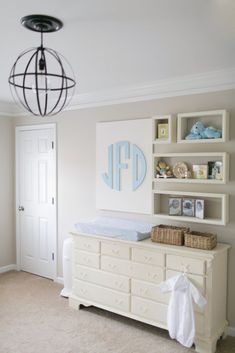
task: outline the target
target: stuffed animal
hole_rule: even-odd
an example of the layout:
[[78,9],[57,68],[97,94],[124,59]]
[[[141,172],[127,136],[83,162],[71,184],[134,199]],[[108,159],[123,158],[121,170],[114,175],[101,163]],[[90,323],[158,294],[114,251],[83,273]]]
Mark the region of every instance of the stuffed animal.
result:
[[189,134],[187,135],[186,135],[185,139],[188,140],[193,140],[205,138],[201,136],[203,136],[203,131],[204,133],[205,128],[202,122],[199,121],[197,122],[193,125]]
[[161,160],[162,161],[159,161],[156,167],[156,177],[159,178],[166,178],[173,177],[173,175],[172,171],[170,167],[165,161]]
[[213,127],[207,127],[204,132],[205,138],[210,139],[221,138],[222,136],[222,131],[217,129]]
[[219,130],[213,127],[205,127],[203,123],[201,121],[197,121],[192,127],[190,133],[184,138],[187,140],[207,139],[219,138],[222,136],[222,132]]

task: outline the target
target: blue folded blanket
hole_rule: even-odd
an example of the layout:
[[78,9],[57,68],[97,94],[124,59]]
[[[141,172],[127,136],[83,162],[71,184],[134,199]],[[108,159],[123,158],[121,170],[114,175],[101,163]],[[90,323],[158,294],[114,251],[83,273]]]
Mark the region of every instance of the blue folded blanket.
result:
[[125,240],[136,241],[140,241],[147,238],[151,237],[151,230],[154,225],[150,223],[146,223],[132,220],[113,218],[105,217],[100,217],[88,222],[81,222],[74,224],[77,231],[84,233],[88,235],[99,235],[111,238],[115,238]]

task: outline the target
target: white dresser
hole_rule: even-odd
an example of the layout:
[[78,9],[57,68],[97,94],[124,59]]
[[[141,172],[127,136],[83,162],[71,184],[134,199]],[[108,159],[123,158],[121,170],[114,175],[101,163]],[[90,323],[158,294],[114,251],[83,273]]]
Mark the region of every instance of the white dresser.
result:
[[225,244],[218,244],[215,250],[207,251],[153,243],[150,239],[138,242],[133,242],[73,233],[74,246],[73,267],[73,290],[69,300],[71,307],[78,309],[81,304],[87,306],[93,305],[161,328],[166,328],[167,309],[170,295],[161,293],[155,285],[186,270],[189,277],[207,299],[207,304],[203,310],[195,306],[196,330],[196,337],[195,341],[196,351],[202,353],[210,353],[215,352],[217,339],[223,335],[227,325],[226,316],[227,261],[227,254],[229,246]]

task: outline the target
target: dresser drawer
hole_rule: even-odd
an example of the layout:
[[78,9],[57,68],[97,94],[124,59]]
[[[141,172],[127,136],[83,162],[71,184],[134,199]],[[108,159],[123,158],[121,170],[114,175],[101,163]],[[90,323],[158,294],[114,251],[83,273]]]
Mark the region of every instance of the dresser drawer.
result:
[[82,280],[110,288],[124,292],[129,293],[130,291],[130,280],[126,277],[105,272],[81,266],[82,265],[76,265],[75,270],[75,278],[81,280]]
[[74,240],[74,245],[75,249],[78,249],[91,252],[98,253],[100,252],[100,244],[99,240],[91,238],[88,237],[90,236],[84,237],[86,236],[77,236],[73,238]]
[[144,249],[134,248],[132,248],[132,261],[137,262],[159,266],[160,266],[164,267],[165,263],[165,255],[162,253],[157,252],[153,251],[149,251]]
[[138,280],[132,279],[131,286],[131,290],[132,294],[136,296],[141,297],[155,301],[160,302],[167,304],[168,304],[170,296],[168,293],[162,293],[159,288],[155,284],[142,281]]
[[105,306],[112,308],[118,309],[121,311],[130,312],[130,295],[118,292],[92,284],[83,281],[75,280],[73,290],[75,294],[79,297],[86,299],[84,300],[92,301],[95,303],[99,303]]
[[171,269],[176,271],[180,271],[182,272],[186,270],[186,271],[190,273],[199,274],[203,275],[205,272],[205,261],[200,259],[190,258],[182,256],[168,254],[166,260],[167,258],[166,265],[168,269]]
[[100,266],[100,256],[99,254],[91,253],[85,251],[75,250],[75,254],[74,255],[75,259],[74,259],[76,264],[79,264],[94,268],[99,268]]
[[[155,284],[150,283],[137,280],[132,280],[131,285],[131,291],[133,295],[144,298],[152,300],[158,302],[163,303],[168,305],[172,292],[162,293],[160,290]],[[205,311],[205,307],[202,308],[197,305],[193,302],[194,308],[194,310],[199,313],[204,313]]]
[[105,255],[113,256],[118,258],[127,259],[127,260],[130,259],[130,248],[129,246],[117,243],[109,242],[101,242],[101,253]]
[[111,272],[117,274],[124,275],[130,277],[131,275],[131,265],[130,267],[131,262],[114,258],[107,256],[102,256],[101,259],[101,269],[105,271]]
[[162,325],[166,326],[167,318],[167,305],[159,303],[133,296],[131,306],[131,312],[136,315],[150,320],[154,322],[164,324]]
[[[131,308],[131,312],[136,315],[147,319],[152,321],[157,324],[159,323],[167,327],[167,314],[168,306],[164,304],[155,302],[141,298],[133,296],[132,299]],[[195,315],[195,321],[196,335],[205,335],[205,316],[201,314],[196,312]]]
[[140,264],[136,263],[134,263],[131,265],[132,271],[132,277],[138,279],[149,282],[153,282],[153,283],[157,284],[161,283],[164,279],[164,269],[160,267],[149,265]]
[[[187,276],[189,279],[204,296],[205,293],[205,278],[203,276],[197,275],[188,274]],[[178,275],[182,273],[180,272],[179,272],[171,270],[167,270],[166,273],[166,279],[177,276]]]
[[101,268],[102,270],[135,278],[151,282],[158,283],[162,282],[164,279],[164,270],[161,268],[156,266],[140,264],[141,263],[135,263],[128,261],[117,259],[106,256],[101,256]]

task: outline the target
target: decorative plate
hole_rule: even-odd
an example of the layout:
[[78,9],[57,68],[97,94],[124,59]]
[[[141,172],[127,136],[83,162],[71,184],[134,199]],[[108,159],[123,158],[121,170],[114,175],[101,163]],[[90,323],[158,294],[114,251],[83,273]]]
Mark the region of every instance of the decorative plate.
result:
[[177,162],[173,167],[173,173],[176,178],[185,178],[185,177],[187,178],[188,171],[188,167],[186,163],[182,162]]

